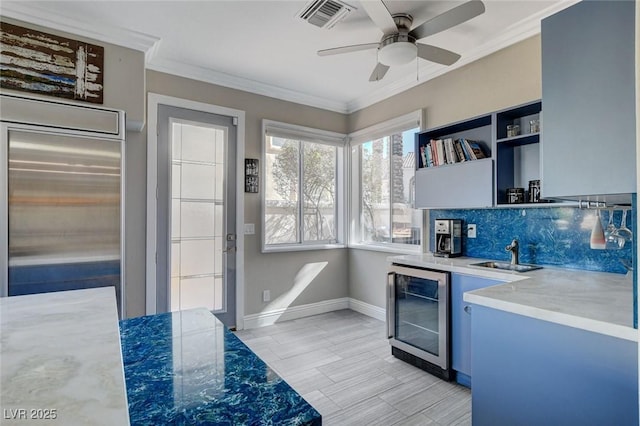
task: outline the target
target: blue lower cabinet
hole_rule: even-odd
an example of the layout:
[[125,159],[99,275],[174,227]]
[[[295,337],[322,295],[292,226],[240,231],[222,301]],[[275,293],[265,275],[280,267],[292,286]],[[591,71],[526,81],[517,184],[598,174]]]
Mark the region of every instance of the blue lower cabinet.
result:
[[495,285],[502,283],[500,281],[455,273],[451,273],[451,327],[452,367],[456,372],[456,381],[464,386],[471,387],[471,306],[463,300],[463,293]]
[[472,414],[474,426],[527,425],[638,425],[638,343],[480,306],[473,305],[472,361],[473,371]]

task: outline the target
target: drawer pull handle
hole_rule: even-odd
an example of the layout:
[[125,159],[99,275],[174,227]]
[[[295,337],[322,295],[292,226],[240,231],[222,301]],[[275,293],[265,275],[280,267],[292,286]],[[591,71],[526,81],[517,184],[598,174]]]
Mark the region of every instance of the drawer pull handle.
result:
[[464,308],[464,312],[468,314],[471,314],[471,306],[469,305],[465,305]]

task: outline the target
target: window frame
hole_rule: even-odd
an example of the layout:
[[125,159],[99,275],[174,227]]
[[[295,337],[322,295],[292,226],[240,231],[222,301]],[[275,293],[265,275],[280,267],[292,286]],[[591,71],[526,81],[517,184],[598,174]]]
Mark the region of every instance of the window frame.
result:
[[[362,230],[362,218],[361,214],[362,192],[360,178],[362,162],[360,148],[364,143],[384,137],[388,137],[395,133],[417,128],[419,132],[423,130],[422,124],[424,121],[423,110],[418,110],[354,132],[349,135],[348,163],[349,169],[348,173],[349,177],[349,230],[348,247],[352,248],[401,254],[414,254],[423,252],[425,245],[426,216],[423,209],[420,224],[421,243],[417,245],[387,242],[363,241]],[[392,162],[391,155],[388,162]],[[411,200],[415,202],[415,196]],[[391,212],[394,206],[391,205]]]
[[[262,141],[260,190],[261,206],[261,249],[263,253],[301,251],[341,248],[346,248],[345,220],[347,212],[346,206],[347,204],[345,186],[345,152],[347,144],[347,135],[335,132],[323,130],[271,120],[262,119]],[[304,230],[300,229],[300,242],[276,244],[266,244],[266,195],[267,163],[266,158],[268,153],[267,146],[267,140],[268,136],[273,136],[294,139],[304,142],[317,143],[336,147],[336,161],[335,174],[336,178],[335,195],[336,204],[335,209],[335,226],[336,236],[335,241],[304,241]],[[298,154],[299,158],[299,178],[298,187],[301,188],[303,184],[303,151],[301,142]],[[304,216],[303,200],[301,197],[298,201],[298,216]]]

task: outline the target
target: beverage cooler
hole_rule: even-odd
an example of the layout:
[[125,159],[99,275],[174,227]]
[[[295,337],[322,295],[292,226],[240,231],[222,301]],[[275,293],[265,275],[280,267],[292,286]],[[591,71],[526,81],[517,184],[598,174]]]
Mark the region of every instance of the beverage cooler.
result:
[[450,296],[449,273],[393,264],[389,271],[388,278],[387,317],[388,335],[393,355],[446,380],[452,380],[453,376],[450,359],[450,325],[449,302]]
[[124,239],[123,179],[125,122],[123,112],[88,106],[2,94],[0,98],[1,139],[0,152],[0,219],[3,231],[0,235],[0,297],[108,286],[115,287],[118,308],[121,318],[124,311],[123,267]]

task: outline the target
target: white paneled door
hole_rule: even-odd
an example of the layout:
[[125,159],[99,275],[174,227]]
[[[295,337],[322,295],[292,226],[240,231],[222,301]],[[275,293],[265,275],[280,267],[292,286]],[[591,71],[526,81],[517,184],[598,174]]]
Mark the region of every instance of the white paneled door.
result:
[[235,268],[236,234],[235,217],[236,129],[233,118],[204,112],[171,106],[158,105],[158,182],[157,261],[156,265],[157,287],[157,312],[184,310],[199,307],[205,307],[213,312],[228,326],[235,326]]

